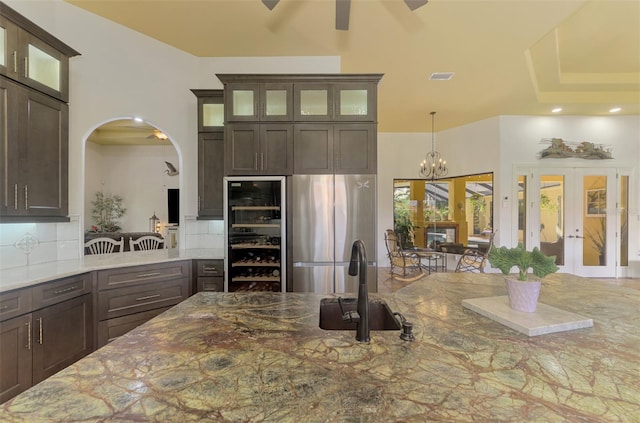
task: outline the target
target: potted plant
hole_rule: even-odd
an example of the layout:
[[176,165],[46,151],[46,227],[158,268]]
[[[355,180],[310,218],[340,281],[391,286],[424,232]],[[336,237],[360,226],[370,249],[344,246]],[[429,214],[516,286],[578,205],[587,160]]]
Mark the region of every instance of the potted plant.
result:
[[[558,268],[555,263],[556,256],[546,256],[536,247],[531,251],[526,250],[520,243],[517,247],[508,248],[504,246],[499,248],[493,248],[488,255],[488,259],[492,267],[499,269],[506,276],[505,280],[511,309],[527,312],[535,312],[541,285],[541,279],[551,273],[557,272]],[[515,266],[518,270],[517,279],[510,275],[511,270]],[[531,268],[534,278],[530,276],[529,270]]]
[[122,206],[123,198],[117,195],[105,194],[101,191],[97,191],[96,194],[96,199],[92,203],[93,207],[92,216],[95,221],[97,229],[96,232],[116,232],[121,229],[119,224],[119,220],[127,210]]

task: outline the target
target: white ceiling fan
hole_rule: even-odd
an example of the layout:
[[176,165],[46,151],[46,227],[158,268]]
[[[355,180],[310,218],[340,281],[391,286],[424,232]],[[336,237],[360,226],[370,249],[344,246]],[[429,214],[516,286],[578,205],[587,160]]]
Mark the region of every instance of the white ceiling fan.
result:
[[[349,30],[349,23],[351,0],[335,0],[336,4],[336,13],[335,28],[338,30]],[[411,11],[415,10],[427,4],[429,0],[403,0]],[[280,0],[262,0],[262,2],[269,10],[273,10]]]

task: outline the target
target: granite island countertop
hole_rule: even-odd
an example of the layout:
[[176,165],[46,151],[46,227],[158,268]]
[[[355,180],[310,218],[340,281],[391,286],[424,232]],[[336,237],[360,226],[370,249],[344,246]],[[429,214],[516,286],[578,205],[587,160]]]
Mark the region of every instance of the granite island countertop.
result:
[[640,291],[556,273],[544,281],[540,302],[594,318],[594,327],[533,337],[528,337],[460,306],[463,299],[505,294],[501,275],[444,273],[434,274],[393,294],[371,294],[371,298],[382,298],[414,324],[415,342],[400,341],[398,331],[374,331],[369,344],[355,341],[355,331],[324,331],[318,327],[318,302],[327,295],[287,293],[199,293],[0,406],[0,422],[44,422],[145,421],[172,422],[210,421],[251,422],[338,422],[513,421],[632,422],[640,420],[640,331],[637,324],[640,313]]

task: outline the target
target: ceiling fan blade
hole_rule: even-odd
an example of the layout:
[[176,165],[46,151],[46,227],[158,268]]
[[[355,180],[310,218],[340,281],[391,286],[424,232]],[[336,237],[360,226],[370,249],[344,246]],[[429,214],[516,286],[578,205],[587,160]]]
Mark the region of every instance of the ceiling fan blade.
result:
[[336,0],[336,17],[335,26],[336,30],[348,30],[349,28],[350,8],[351,0]]
[[405,4],[409,7],[410,10],[415,10],[427,4],[429,0],[404,0]]
[[273,10],[275,6],[279,3],[279,0],[262,0],[262,2],[269,10]]

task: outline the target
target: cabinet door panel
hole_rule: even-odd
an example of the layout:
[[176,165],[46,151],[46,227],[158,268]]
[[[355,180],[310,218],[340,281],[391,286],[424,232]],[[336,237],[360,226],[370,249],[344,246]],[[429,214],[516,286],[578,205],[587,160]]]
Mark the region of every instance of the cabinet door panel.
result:
[[198,218],[223,219],[223,188],[224,166],[224,135],[222,131],[199,134],[198,167],[199,174],[198,177],[199,186],[198,199]]
[[18,33],[18,27],[13,23],[3,16],[0,16],[0,31],[2,34],[2,42],[0,45],[0,74],[7,75],[14,79],[17,79],[18,65],[17,47]]
[[276,125],[278,124],[262,124],[260,128],[261,136],[261,147],[259,169],[261,169],[261,174],[266,175],[288,175],[292,174],[293,164],[293,152],[292,125],[288,124]]
[[32,358],[30,341],[31,323],[31,313],[17,318],[0,323],[0,403],[4,402],[30,387],[32,383]]
[[24,155],[25,165],[24,169],[28,169],[28,174],[24,176],[25,185],[24,200],[25,207],[30,215],[53,216],[67,216],[67,189],[68,146],[67,139],[68,105],[32,91],[28,91],[24,99],[26,105],[20,108],[27,111],[24,130]]
[[0,215],[13,215],[18,214],[18,195],[20,171],[19,162],[17,159],[19,155],[18,128],[18,107],[15,106],[18,100],[18,86],[4,77],[0,77],[0,172],[3,176],[0,180]]
[[225,135],[225,173],[229,175],[249,175],[258,173],[259,135],[259,124],[247,124],[245,125],[236,125],[228,126]]
[[38,383],[93,351],[93,329],[92,298],[91,293],[83,296],[57,304],[33,313],[33,382]]
[[333,125],[308,125],[300,124],[295,127],[294,150],[295,157],[294,170],[294,174],[328,174],[333,173]]
[[69,57],[52,47],[35,36],[25,31],[19,31],[19,45],[21,50],[20,54],[21,58],[19,77],[27,84],[40,91],[66,102],[68,99],[68,87]]
[[375,126],[371,124],[346,124],[335,126],[335,173],[340,174],[376,174],[376,159]]

